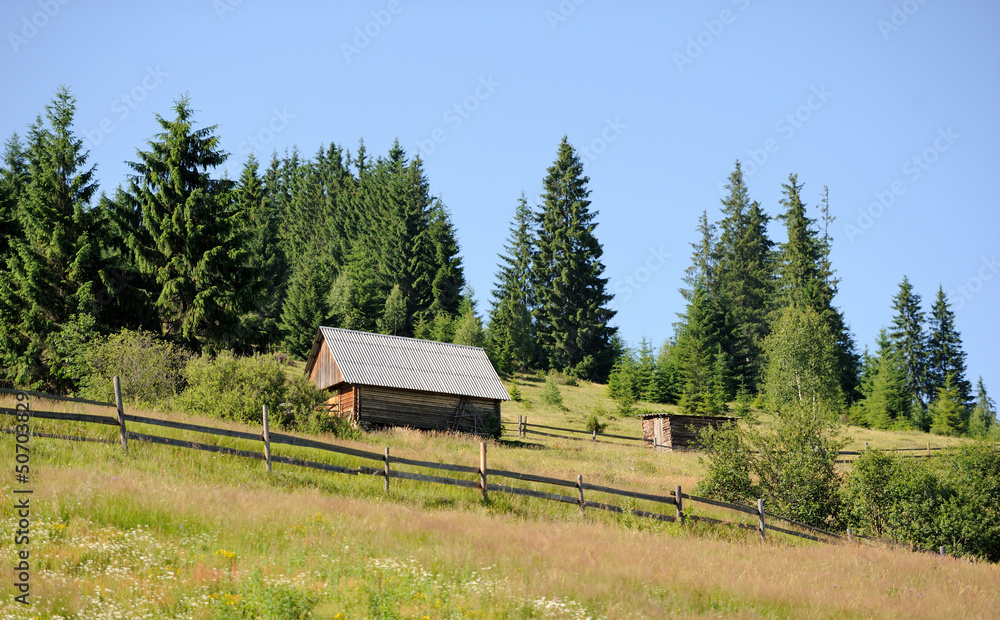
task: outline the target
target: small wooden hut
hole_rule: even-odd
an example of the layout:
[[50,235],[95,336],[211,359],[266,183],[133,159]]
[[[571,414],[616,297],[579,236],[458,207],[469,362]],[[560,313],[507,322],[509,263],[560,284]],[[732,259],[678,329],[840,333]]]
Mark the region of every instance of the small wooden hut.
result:
[[650,413],[639,415],[642,421],[643,435],[647,446],[660,450],[696,449],[700,448],[699,435],[702,429],[708,427],[716,428],[730,422],[735,422],[738,418],[718,416],[698,416],[664,413]]
[[500,427],[500,401],[510,400],[507,392],[482,348],[328,327],[319,327],[304,371],[316,386],[331,394],[327,402],[330,413],[346,417],[366,430],[395,426],[403,426],[418,429],[488,434]]

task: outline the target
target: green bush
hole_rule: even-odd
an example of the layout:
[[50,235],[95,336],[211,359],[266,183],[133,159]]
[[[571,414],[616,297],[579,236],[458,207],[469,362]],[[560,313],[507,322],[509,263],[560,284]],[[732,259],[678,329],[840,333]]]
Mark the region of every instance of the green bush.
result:
[[326,414],[318,412],[314,408],[326,398],[324,392],[315,388],[304,376],[287,379],[281,364],[274,356],[258,355],[238,358],[226,350],[214,358],[203,356],[192,358],[182,372],[188,386],[176,400],[178,406],[186,411],[244,423],[260,424],[262,420],[262,406],[267,405],[270,419],[276,427],[318,431],[337,431],[337,420],[328,420]]
[[756,426],[731,424],[716,430],[706,429],[701,436],[703,446],[708,450],[707,473],[698,487],[700,493],[732,502],[752,503],[756,498],[763,498],[768,511],[815,526],[830,528],[839,526],[841,508],[840,477],[834,464],[845,442],[837,435],[836,422],[827,414],[804,407],[800,409],[790,408],[775,417],[772,429],[762,429]]
[[593,433],[595,432],[601,435],[605,430],[608,423],[602,423],[596,414],[591,413],[586,420],[586,430]]
[[114,402],[113,377],[119,376],[123,399],[139,404],[152,405],[162,404],[175,396],[183,385],[182,369],[190,354],[185,350],[171,343],[164,341],[151,332],[122,329],[113,335],[97,340],[86,354],[86,374],[78,380],[80,387],[77,394],[81,397],[108,402]]
[[845,484],[846,519],[849,526],[859,533],[913,544],[934,550],[943,545],[949,553],[983,558],[993,562],[1000,561],[1000,453],[987,443],[961,447],[956,453],[929,461],[903,458],[874,451],[867,452],[856,460]]

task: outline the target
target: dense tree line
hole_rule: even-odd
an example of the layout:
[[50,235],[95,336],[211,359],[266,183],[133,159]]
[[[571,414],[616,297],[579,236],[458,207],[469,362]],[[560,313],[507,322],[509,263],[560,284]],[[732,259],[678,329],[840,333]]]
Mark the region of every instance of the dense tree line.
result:
[[966,375],[965,355],[950,304],[940,287],[927,319],[921,307],[921,299],[905,277],[892,301],[892,327],[879,334],[876,353],[859,356],[842,311],[834,305],[839,280],[831,263],[832,240],[828,232],[832,221],[827,188],[823,189],[815,218],[810,215],[802,196],[802,185],[794,173],[783,186],[780,215],[775,219],[785,228],[785,243],[774,243],[767,234],[771,219],[750,196],[738,161],[729,179],[718,222],[713,222],[706,211],[701,214],[681,294],[687,303],[669,339],[654,360],[645,341],[637,350],[626,349],[613,366],[608,390],[626,412],[636,400],[679,404],[683,412],[715,416],[726,412],[734,399],[743,411],[755,395],[759,404],[776,413],[806,407],[814,416],[847,417],[852,423],[879,428],[913,428],[942,434],[983,436],[995,422],[995,410],[980,377],[975,396]]
[[410,158],[396,142],[385,156],[371,157],[362,142],[354,153],[333,143],[306,159],[295,148],[262,164],[252,153],[234,181],[221,171],[229,156],[221,148],[216,125],[199,126],[187,96],[176,101],[169,117],[155,116],[160,129],[137,152],[126,179],[110,194],[100,193],[82,141],[72,131],[76,100],[62,87],[44,113],[29,126],[24,141],[15,133],[7,142],[0,173],[0,347],[5,384],[68,392],[81,387],[73,356],[90,341],[123,330],[153,333],[191,353],[285,351],[300,359],[307,355],[319,324],[487,347],[500,369],[550,368],[593,379],[605,378],[616,356],[601,257],[583,164],[565,138],[544,181],[543,202],[536,213],[522,196],[511,241],[500,272],[488,331],[484,329],[471,288],[466,286],[457,236],[447,207],[432,194],[420,157]]
[[264,171],[252,155],[235,181],[217,173],[227,159],[215,126],[197,127],[189,99],[178,99],[169,118],[156,116],[160,129],[138,152],[127,179],[110,195],[100,195],[82,141],[71,131],[76,100],[62,87],[43,115],[30,125],[24,141],[16,134],[7,141],[0,176],[0,348],[4,383],[66,391],[76,388],[66,369],[75,349],[97,336],[123,329],[151,331],[194,353],[228,350],[241,354],[284,349],[301,358],[307,354],[318,325],[323,324],[398,334],[454,338],[464,308],[474,310],[472,299],[462,293],[465,283],[457,239],[447,208],[432,196],[419,158],[409,159],[396,143],[386,157],[370,158],[362,143],[355,155],[336,145],[321,149],[309,160],[295,152],[273,157]]

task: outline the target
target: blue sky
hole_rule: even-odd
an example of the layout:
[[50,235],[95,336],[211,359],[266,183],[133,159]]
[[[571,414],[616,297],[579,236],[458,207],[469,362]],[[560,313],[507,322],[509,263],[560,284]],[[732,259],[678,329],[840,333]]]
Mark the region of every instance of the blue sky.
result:
[[[981,374],[995,398],[1000,394],[1000,328],[1000,193],[993,186],[999,164],[1000,3],[931,0],[807,2],[712,1],[700,3],[561,1],[482,3],[387,1],[266,3],[253,0],[188,0],[156,3],[70,0],[7,0],[0,5],[0,76],[5,87],[0,103],[0,133],[22,132],[64,83],[78,98],[77,133],[87,139],[103,190],[111,192],[127,173],[125,163],[157,130],[154,114],[170,115],[173,99],[187,91],[202,125],[217,124],[234,178],[251,148],[262,159],[296,145],[307,156],[331,141],[354,150],[362,137],[371,153],[384,154],[396,137],[411,155],[420,150],[432,189],[453,212],[468,278],[485,310],[501,245],[521,191],[537,204],[543,177],[564,134],[583,154],[619,328],[630,343],[646,336],[658,344],[669,336],[683,301],[678,292],[701,211],[717,219],[722,186],[738,158],[743,162],[752,198],[774,216],[787,175],[798,173],[807,203],[814,206],[827,185],[835,221],[833,262],[842,280],[836,303],[842,308],[860,346],[871,345],[879,328],[891,320],[891,299],[905,273],[923,298],[927,312],[940,284],[949,295],[965,345],[971,381]],[[772,238],[782,240],[781,228],[772,224]]]

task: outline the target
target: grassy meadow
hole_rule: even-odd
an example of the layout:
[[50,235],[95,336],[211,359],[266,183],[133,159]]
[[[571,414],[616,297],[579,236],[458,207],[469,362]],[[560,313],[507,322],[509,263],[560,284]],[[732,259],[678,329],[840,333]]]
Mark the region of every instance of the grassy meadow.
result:
[[[762,544],[753,532],[735,528],[669,524],[589,510],[583,516],[571,505],[494,493],[484,502],[476,490],[394,479],[387,497],[380,477],[332,474],[277,464],[269,475],[261,461],[134,442],[124,454],[120,445],[32,438],[31,608],[15,603],[12,579],[0,581],[0,618],[418,618],[847,617],[991,617],[1000,607],[1000,569],[995,565],[869,545],[827,545],[775,535]],[[519,441],[508,431],[504,441],[489,444],[489,467],[571,479],[581,473],[588,482],[663,494],[679,484],[691,490],[703,472],[698,453],[654,453],[646,448],[532,436]],[[542,379],[519,377],[522,403],[504,403],[503,418],[580,429],[590,413],[599,415],[610,433],[639,436],[638,420],[618,416],[600,384],[561,385],[563,408],[541,405]],[[478,439],[395,429],[340,444],[422,460],[478,465]],[[915,447],[944,445],[955,441],[918,433],[890,433],[851,428],[852,446]],[[35,420],[34,431],[117,438],[117,427]],[[252,442],[130,424],[130,430],[260,451]],[[275,444],[273,453],[355,467],[371,461]],[[128,410],[132,413],[226,428],[247,427],[167,412]],[[109,415],[110,409],[33,400],[32,407]],[[605,497],[628,507],[672,513],[672,507]],[[0,540],[0,555],[12,566],[17,548],[8,534]],[[10,533],[18,522],[9,499],[0,518]],[[686,510],[727,520],[738,517],[687,503]],[[0,452],[13,462],[14,438],[2,433]],[[13,479],[4,477],[3,493],[13,498]],[[565,492],[544,485],[518,484],[550,492]],[[639,403],[638,407],[661,411],[662,406]]]

